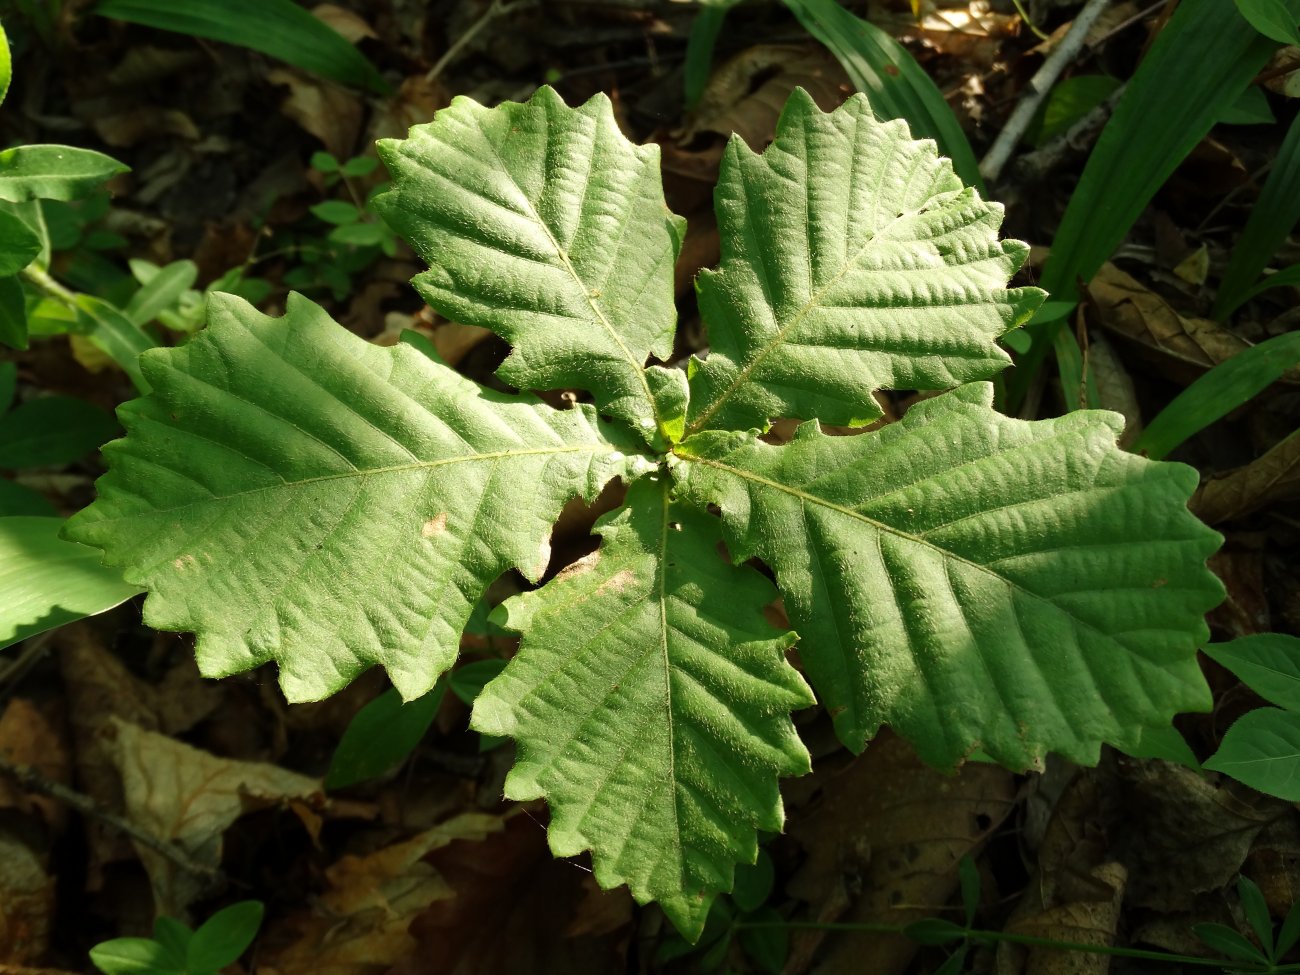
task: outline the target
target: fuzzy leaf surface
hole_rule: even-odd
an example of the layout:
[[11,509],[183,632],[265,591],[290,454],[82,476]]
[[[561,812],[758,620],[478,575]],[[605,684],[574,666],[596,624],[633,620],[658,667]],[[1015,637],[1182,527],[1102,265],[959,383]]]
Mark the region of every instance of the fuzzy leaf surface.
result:
[[661,187],[658,145],[635,146],[620,133],[608,98],[601,94],[572,109],[550,87],[542,87],[526,104],[508,103],[489,109],[466,97],[458,97],[429,123],[413,127],[407,140],[381,140],[378,151],[393,175],[393,189],[375,200],[381,214],[431,266],[412,282],[431,307],[455,321],[489,328],[515,346],[498,375],[515,386],[528,389],[575,387],[591,391],[601,409],[642,429],[680,427],[684,395],[677,372],[644,369],[647,357],[669,358],[676,323],[672,273],[685,223],[668,211]]
[[728,546],[737,560],[757,555],[775,570],[808,675],[847,745],[859,750],[883,722],[913,742],[924,760],[941,765],[955,763],[977,746],[1012,769],[1035,765],[1049,749],[1082,763],[1096,763],[1100,742],[1135,748],[1144,726],[1165,726],[1176,712],[1209,709],[1210,694],[1194,658],[1206,632],[1201,616],[1221,599],[1223,590],[1204,564],[1221,539],[1190,514],[1185,505],[1198,477],[1184,465],[1153,462],[1119,450],[1114,443],[1123,419],[1097,410],[1029,423],[995,413],[990,384],[973,384],[913,406],[903,420],[864,436],[826,437],[814,422],[802,425],[791,444],[771,447],[750,434],[703,433],[677,447],[679,488],[694,503],[721,505]]
[[732,889],[734,864],[755,861],[756,829],[779,830],[784,822],[777,777],[807,773],[810,761],[788,714],[813,703],[811,692],[783,655],[795,638],[765,621],[762,608],[777,595],[770,583],[749,567],[734,567],[719,555],[720,526],[715,518],[670,501],[666,479],[643,478],[631,486],[625,506],[598,523],[602,547],[540,589],[508,601],[509,625],[525,634],[520,652],[474,703],[473,726],[484,733],[513,736],[520,743],[516,763],[505,784],[507,797],[523,800],[545,796],[551,805],[550,844],[557,855],[574,855],[590,847],[597,881],[607,887],[626,882],[639,901],[656,900],[691,940],[700,935],[714,893]]
[[995,341],[1028,318],[1044,297],[1037,288],[1005,288],[1029,251],[1022,242],[997,239],[1004,209],[965,187],[931,141],[912,141],[904,121],[877,122],[864,95],[856,95],[832,113],[823,113],[805,92],[796,89],[780,118],[775,141],[759,155],[734,136],[725,153],[715,199],[723,253],[718,271],[702,273],[696,284],[711,347],[707,360],[694,362],[687,430],[764,428],[772,417],[818,418],[828,424],[861,425],[882,415],[872,395],[880,389],[941,389],[992,376],[1010,363]]
[[118,410],[128,436],[104,448],[111,470],[98,482],[99,500],[69,522],[66,537],[102,548],[127,579],[149,589],[144,620],[157,629],[194,631],[200,668],[209,676],[228,675],[274,659],[290,701],[328,696],[372,664],[381,664],[406,699],[425,693],[455,658],[463,626],[488,583],[512,566],[536,580],[548,565],[551,525],[566,501],[577,494],[590,500],[631,462],[601,431],[589,407],[557,412],[531,398],[490,393],[411,347],[378,348],[350,334],[304,297],[292,294],[283,319],[266,318],[239,298],[213,295],[208,328],[184,347],[146,351],[139,361],[153,392]]

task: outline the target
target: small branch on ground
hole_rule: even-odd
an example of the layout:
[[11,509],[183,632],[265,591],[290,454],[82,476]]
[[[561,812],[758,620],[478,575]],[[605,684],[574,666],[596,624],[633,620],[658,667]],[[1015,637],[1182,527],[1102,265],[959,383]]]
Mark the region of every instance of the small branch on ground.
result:
[[461,53],[470,42],[494,19],[535,5],[539,0],[515,0],[506,4],[499,0],[494,0],[482,16],[463,32],[431,68],[426,75],[426,81],[431,82],[437,79],[441,74]]
[[1040,104],[1061,74],[1081,50],[1091,28],[1111,0],[1089,0],[1062,39],[1028,83],[1024,95],[1011,114],[993,145],[980,163],[980,172],[986,181],[992,182],[997,179],[1033,118]]
[[1083,153],[1090,147],[1126,89],[1125,84],[1115,91],[1112,95],[1081,118],[1064,133],[1036,149],[1017,158],[1012,168],[1018,182],[1040,182],[1063,165],[1074,155]]

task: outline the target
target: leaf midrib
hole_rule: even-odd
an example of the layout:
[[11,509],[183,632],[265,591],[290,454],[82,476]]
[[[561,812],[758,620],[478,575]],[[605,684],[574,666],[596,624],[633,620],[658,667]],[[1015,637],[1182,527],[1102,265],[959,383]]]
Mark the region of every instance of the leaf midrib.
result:
[[701,431],[712,417],[774,350],[784,344],[787,333],[799,326],[812,311],[820,307],[825,295],[839,283],[864,258],[871,248],[901,221],[906,218],[918,216],[923,213],[939,198],[954,195],[961,191],[951,191],[927,199],[919,208],[902,211],[883,227],[876,230],[857,251],[843,265],[831,280],[808,299],[788,324],[782,327],[736,375],[734,379],[694,421],[686,427],[686,436]]
[[943,557],[970,567],[1003,583],[1010,589],[1019,592],[1036,601],[1046,604],[1082,628],[1090,631],[1108,642],[1121,645],[1117,637],[1102,630],[1094,624],[1075,615],[1046,597],[997,572],[988,566],[964,557],[928,540],[867,516],[851,508],[741,468],[709,459],[679,454],[685,462],[702,464],[769,487],[807,503],[815,504],[862,522],[881,532],[928,548]]
[[[614,445],[604,444],[583,445],[496,451],[385,467],[363,469],[359,468],[297,480],[262,485],[242,491],[199,499],[169,508],[149,508],[148,515],[165,514],[201,505],[228,501],[275,490],[298,488],[327,481],[433,469],[456,464],[498,460],[516,457],[551,455],[586,452],[611,454],[618,451]],[[98,519],[97,523],[132,520],[139,516],[137,512],[115,518]]]
[[[569,259],[569,255],[556,238],[548,225],[537,212],[532,202],[504,161],[498,148],[483,125],[479,114],[473,113],[475,124],[484,140],[491,150],[502,172],[514,187],[527,210],[527,214],[546,235],[563,267],[581,291],[588,306],[598,322],[606,331],[617,345],[632,369],[642,389],[658,430],[663,430],[663,424],[656,401],[651,391],[646,377],[644,360],[638,361],[635,356],[592,297],[593,289],[587,285]],[[584,181],[584,203],[589,180]]]

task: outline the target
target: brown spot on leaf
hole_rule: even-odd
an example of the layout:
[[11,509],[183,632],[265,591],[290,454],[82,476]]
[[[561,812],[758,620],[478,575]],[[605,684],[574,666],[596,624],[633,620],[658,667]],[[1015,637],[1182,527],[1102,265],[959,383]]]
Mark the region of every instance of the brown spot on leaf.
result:
[[175,570],[179,572],[193,567],[197,565],[197,560],[193,554],[185,554],[174,560],[172,564]]
[[616,573],[600,585],[596,590],[597,594],[612,590],[617,593],[622,593],[637,580],[635,574],[630,570],[625,569]]
[[447,516],[446,512],[441,512],[426,521],[421,528],[421,535],[423,538],[430,539],[446,533]]

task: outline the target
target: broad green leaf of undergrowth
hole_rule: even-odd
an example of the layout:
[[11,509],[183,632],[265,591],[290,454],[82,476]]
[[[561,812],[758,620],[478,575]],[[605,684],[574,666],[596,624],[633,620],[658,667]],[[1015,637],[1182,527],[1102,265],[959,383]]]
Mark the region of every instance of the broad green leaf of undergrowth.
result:
[[551,809],[550,846],[561,857],[592,849],[595,875],[603,887],[627,882],[638,901],[656,900],[688,939],[702,931],[714,893],[731,889],[735,864],[753,862],[757,854],[756,829],[779,830],[784,822],[777,778],[808,772],[809,759],[788,714],[813,703],[810,691],[783,655],[795,638],[764,621],[763,607],[777,595],[768,581],[748,567],[733,567],[719,554],[720,528],[715,518],[672,502],[666,477],[634,482],[624,507],[600,521],[601,548],[535,592],[515,597],[505,604],[509,626],[525,633],[520,652],[475,701],[472,726],[481,732],[515,737],[519,752],[504,791],[519,801],[546,796]]
[[337,326],[310,300],[291,294],[284,318],[269,319],[238,298],[213,295],[208,328],[183,347],[145,352],[139,364],[153,392],[118,409],[128,436],[105,447],[110,472],[98,482],[99,499],[69,523],[67,537],[102,548],[127,579],[149,589],[144,620],[157,629],[194,631],[202,672],[217,677],[275,660],[290,700],[317,699],[336,691],[371,664],[381,664],[406,699],[425,693],[454,660],[463,626],[488,583],[512,566],[536,580],[548,565],[551,524],[571,496],[593,499],[608,480],[627,471],[631,460],[603,432],[589,406],[558,412],[533,399],[489,392],[411,347],[377,348]]
[[0,518],[0,648],[69,622],[113,608],[137,594],[139,589],[123,581],[119,573],[101,565],[99,553],[94,549],[63,540],[59,536],[63,518],[15,516]]
[[705,432],[677,447],[676,478],[686,499],[721,506],[728,546],[737,560],[757,556],[774,569],[809,678],[847,745],[859,750],[884,722],[911,741],[929,763],[952,764],[978,746],[1000,763],[1017,769],[1037,764],[1050,749],[1081,763],[1095,763],[1102,741],[1132,749],[1146,726],[1166,725],[1176,712],[1208,709],[1211,697],[1194,658],[1205,632],[1202,614],[1220,600],[1223,591],[1204,563],[1221,539],[1185,509],[1197,477],[1188,466],[1148,461],[1117,449],[1118,414],[1088,411],[1033,423],[1004,417],[991,409],[992,386],[975,383],[913,406],[901,421],[860,437],[827,437],[810,421],[787,446],[770,446],[749,433]]
[[413,127],[407,140],[381,140],[378,152],[394,177],[392,189],[375,200],[375,207],[431,267],[412,282],[431,307],[455,321],[490,328],[515,347],[498,374],[507,382],[524,389],[579,388],[592,391],[601,410],[647,432],[656,428],[667,437],[679,433],[684,396],[678,371],[643,369],[648,357],[669,358],[675,329],[673,270],[685,225],[664,204],[657,145],[634,146],[620,132],[608,98],[599,94],[579,108],[569,108],[553,90],[544,86],[525,104],[508,103],[489,109],[464,96],[456,99],[430,123]]
[[721,266],[697,280],[700,308],[711,339],[707,360],[693,362],[687,431],[764,427],[772,417],[818,418],[826,424],[861,425],[882,415],[872,395],[880,389],[942,389],[996,374],[1010,362],[996,342],[1003,333],[1028,319],[1044,295],[1035,288],[1008,290],[1006,284],[1029,252],[1025,244],[997,239],[1004,210],[965,187],[929,141],[912,141],[905,122],[876,122],[865,97],[856,95],[833,113],[823,113],[806,93],[797,89],[784,109],[773,144],[759,155],[734,136],[726,150],[715,200],[722,246]]
[[72,200],[82,197],[115,175],[128,171],[129,167],[101,153],[91,150],[60,145],[29,145],[16,147],[0,152],[0,200],[12,203],[20,203],[35,199]]

